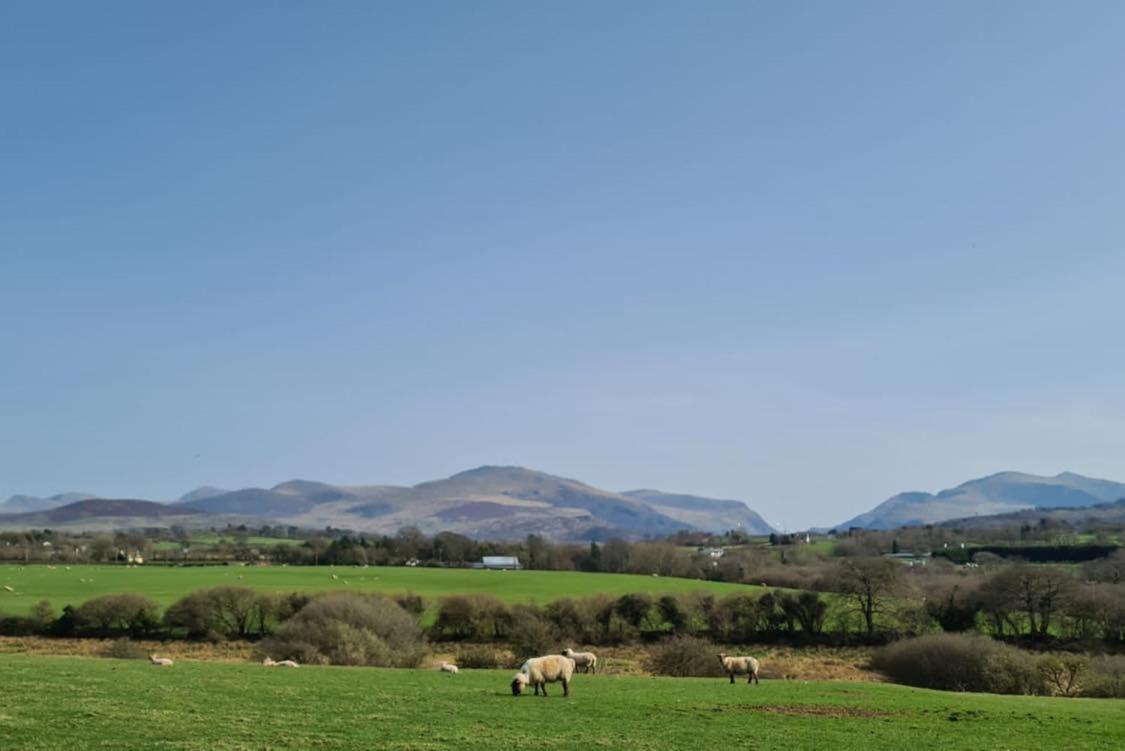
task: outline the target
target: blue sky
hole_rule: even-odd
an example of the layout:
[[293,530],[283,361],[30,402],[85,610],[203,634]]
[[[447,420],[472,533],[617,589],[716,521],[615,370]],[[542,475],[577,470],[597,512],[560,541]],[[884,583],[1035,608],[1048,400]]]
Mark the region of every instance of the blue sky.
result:
[[617,490],[641,486],[745,499],[777,526],[837,523],[903,489],[937,489],[1001,469],[1125,477],[1125,254],[1122,249],[1125,196],[1125,7],[1118,3],[603,3],[36,3],[0,6],[0,497],[76,490],[168,500],[198,485],[269,485],[290,478],[411,484],[482,464],[524,464]]

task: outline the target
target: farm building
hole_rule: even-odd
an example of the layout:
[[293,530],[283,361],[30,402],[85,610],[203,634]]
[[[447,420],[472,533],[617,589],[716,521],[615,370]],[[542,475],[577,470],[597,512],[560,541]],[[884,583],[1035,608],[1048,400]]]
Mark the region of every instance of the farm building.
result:
[[481,560],[481,566],[486,569],[515,570],[522,569],[518,557],[510,556],[484,556]]

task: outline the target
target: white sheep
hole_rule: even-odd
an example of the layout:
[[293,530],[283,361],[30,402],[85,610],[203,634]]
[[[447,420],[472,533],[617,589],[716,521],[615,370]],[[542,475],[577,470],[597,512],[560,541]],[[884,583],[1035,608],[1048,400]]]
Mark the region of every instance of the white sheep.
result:
[[159,667],[170,667],[174,665],[173,660],[168,658],[159,658],[152,654],[149,654],[149,659],[152,665]]
[[3,585],[3,586],[4,591],[11,592],[15,592],[14,588],[8,585]]
[[563,651],[563,655],[570,658],[574,661],[577,668],[582,668],[584,673],[592,672],[596,672],[598,661],[596,654],[591,652],[575,652],[569,647]]
[[527,684],[535,686],[535,696],[542,689],[543,696],[547,697],[546,682],[562,682],[565,697],[569,697],[569,687],[575,668],[575,660],[562,655],[549,655],[529,659],[521,667],[519,672],[514,676],[511,686],[513,696],[520,696]]
[[441,662],[439,666],[440,671],[445,673],[449,673],[454,675],[458,674],[459,670],[457,665],[447,662]]
[[287,659],[288,660],[276,661],[267,656],[262,663],[264,666],[271,667],[288,667],[295,668],[300,666],[296,661]]
[[748,684],[753,683],[760,683],[758,676],[759,670],[759,662],[756,658],[749,656],[730,656],[720,653],[718,656],[725,672],[727,672],[730,678],[730,683],[735,683],[735,675],[748,675]]

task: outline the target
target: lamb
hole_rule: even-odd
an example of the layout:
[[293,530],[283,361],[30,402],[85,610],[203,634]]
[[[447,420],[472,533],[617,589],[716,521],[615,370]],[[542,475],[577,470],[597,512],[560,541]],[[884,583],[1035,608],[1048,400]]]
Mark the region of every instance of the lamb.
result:
[[589,652],[575,652],[569,647],[563,651],[563,655],[572,659],[575,663],[576,667],[582,668],[584,673],[592,672],[596,673],[598,659],[595,653]]
[[441,672],[449,673],[454,675],[458,674],[459,670],[456,664],[446,662],[440,662],[439,668]]
[[535,687],[536,696],[542,688],[543,696],[547,697],[546,682],[562,682],[565,697],[569,697],[569,687],[575,668],[575,661],[569,657],[561,655],[549,655],[529,659],[521,667],[519,672],[514,676],[511,686],[513,696],[520,696],[528,683]]
[[740,675],[744,674],[748,675],[748,684],[753,683],[760,683],[758,676],[759,670],[759,662],[756,658],[749,656],[730,656],[720,653],[718,656],[724,670],[730,677],[730,683],[735,684],[735,675]]
[[296,661],[290,660],[275,661],[271,658],[267,656],[262,663],[264,666],[271,667],[290,667],[295,668],[300,666]]
[[168,658],[159,658],[152,654],[149,654],[149,659],[152,665],[159,667],[170,667],[174,665],[173,660]]

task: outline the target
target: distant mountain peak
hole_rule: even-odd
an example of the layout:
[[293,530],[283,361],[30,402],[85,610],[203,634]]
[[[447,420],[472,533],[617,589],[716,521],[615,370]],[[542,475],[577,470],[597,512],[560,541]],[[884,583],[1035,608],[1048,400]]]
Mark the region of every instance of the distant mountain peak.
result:
[[901,493],[891,497],[871,510],[841,524],[840,528],[855,527],[882,529],[938,523],[966,517],[1001,514],[1028,508],[1071,508],[1111,502],[1125,496],[1125,484],[1112,481],[1088,477],[1069,471],[1053,476],[1042,476],[1016,471],[1005,471],[970,480],[934,494],[922,492]]

